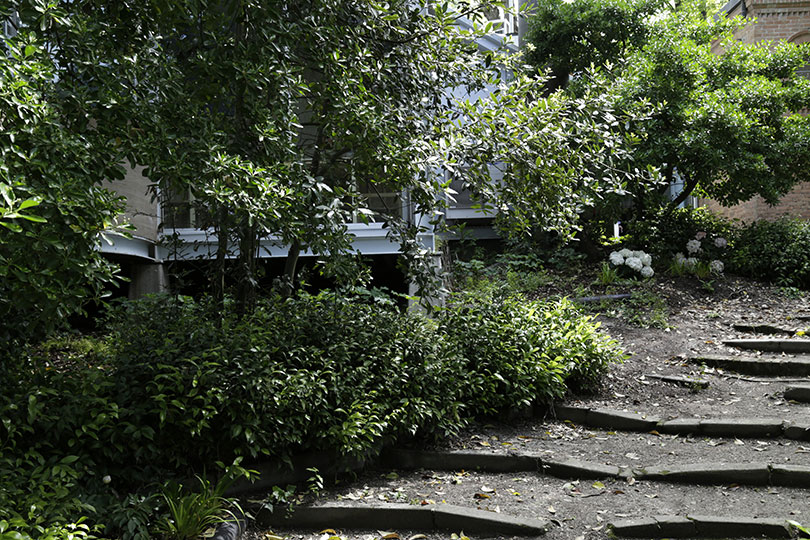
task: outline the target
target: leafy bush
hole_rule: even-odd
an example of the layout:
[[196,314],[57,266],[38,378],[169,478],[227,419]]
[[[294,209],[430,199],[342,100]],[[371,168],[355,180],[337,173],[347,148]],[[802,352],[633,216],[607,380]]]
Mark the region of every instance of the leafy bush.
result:
[[733,245],[737,229],[735,223],[711,213],[705,206],[698,208],[679,208],[669,213],[663,209],[648,219],[630,224],[628,232],[633,244],[644,248],[656,256],[665,259],[671,259],[677,252],[685,252],[687,240],[695,238],[700,232],[712,238],[722,237],[728,241],[729,245]]
[[195,466],[218,459],[227,460],[244,452],[252,458],[265,455],[283,458],[305,450],[334,450],[341,454],[363,455],[372,451],[383,442],[427,428],[448,431],[459,422],[458,405],[452,401],[455,360],[428,319],[400,314],[393,304],[367,304],[324,294],[284,300],[278,298],[265,301],[248,320],[218,319],[205,303],[157,298],[127,304],[110,317],[119,395],[126,402],[133,419],[123,418],[134,429],[148,429],[155,435],[147,459],[176,467],[194,455]]
[[741,275],[773,282],[780,285],[810,289],[810,222],[785,217],[773,222],[757,221],[741,230],[735,246],[735,250],[731,261],[733,270]]
[[68,351],[58,344],[47,344],[39,349],[48,356],[24,360],[0,397],[0,519],[16,523],[19,531],[34,536],[55,524],[75,522],[82,516],[107,524],[105,532],[129,539],[147,539],[167,513],[153,479],[184,479],[221,463],[266,459],[284,461],[305,451],[326,451],[341,456],[374,456],[382,447],[416,435],[434,436],[453,432],[474,415],[496,414],[520,405],[562,397],[569,385],[591,389],[608,363],[621,357],[614,344],[596,331],[596,326],[566,301],[551,304],[466,296],[430,317],[400,311],[391,300],[367,294],[347,299],[330,292],[312,296],[266,299],[249,318],[237,319],[227,305],[224,318],[210,302],[162,296],[122,303],[108,314],[110,333],[103,346],[75,340]]
[[457,288],[470,291],[477,290],[485,294],[495,293],[502,297],[510,296],[515,294],[532,292],[549,283],[551,279],[544,268],[543,261],[539,256],[533,253],[516,253],[507,252],[497,254],[489,265],[482,258],[473,258],[469,261],[457,260],[453,261],[453,281]]
[[614,342],[597,331],[598,325],[579,313],[575,306],[566,299],[551,303],[529,302],[513,297],[502,299],[474,297],[462,293],[440,316],[440,328],[466,360],[465,370],[469,375],[463,389],[463,399],[473,414],[493,414],[516,406],[552,400],[564,396],[569,385],[575,390],[593,390],[600,376],[611,362],[619,361],[622,357]]

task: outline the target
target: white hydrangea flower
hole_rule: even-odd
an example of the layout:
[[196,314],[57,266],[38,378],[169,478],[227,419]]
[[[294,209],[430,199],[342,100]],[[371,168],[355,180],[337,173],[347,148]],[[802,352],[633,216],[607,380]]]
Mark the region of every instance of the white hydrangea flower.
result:
[[640,272],[643,277],[648,278],[652,277],[654,274],[654,270],[650,267],[652,266],[644,266],[641,270]]
[[728,243],[726,239],[722,237],[717,237],[714,241],[715,246],[719,248],[723,248],[727,247]]
[[619,253],[625,259],[629,257],[632,257],[633,252],[630,250],[626,248],[623,249],[619,251]]
[[718,260],[713,260],[710,264],[710,268],[713,273],[717,273],[718,274],[723,272],[724,270],[724,264],[722,261]]
[[610,261],[613,265],[618,266],[624,264],[624,258],[620,252],[615,252],[615,251],[610,253],[609,258]]
[[635,257],[630,257],[625,260],[625,265],[629,266],[632,269],[636,271],[640,271],[644,266],[642,262],[639,258]]
[[693,257],[690,257],[685,260],[684,265],[689,269],[693,269],[697,267],[698,263],[699,262],[697,258]]
[[685,263],[686,259],[685,255],[683,253],[679,252],[675,254],[674,259],[676,263],[682,265]]
[[687,251],[690,254],[699,252],[701,248],[701,243],[698,239],[694,239],[689,241],[688,241],[686,245]]
[[642,259],[642,257],[646,254],[642,251],[633,251],[633,252],[632,256],[636,258]]
[[650,267],[652,262],[652,258],[650,254],[643,253],[640,259],[645,267]]

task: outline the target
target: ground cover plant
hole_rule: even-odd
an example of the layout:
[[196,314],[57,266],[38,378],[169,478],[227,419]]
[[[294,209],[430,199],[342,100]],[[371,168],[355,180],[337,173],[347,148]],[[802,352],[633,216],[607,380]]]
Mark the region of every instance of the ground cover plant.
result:
[[375,456],[385,445],[452,434],[475,416],[504,414],[515,408],[562,397],[569,388],[592,389],[609,363],[621,360],[623,353],[569,302],[504,301],[492,295],[457,297],[431,315],[403,312],[393,300],[380,294],[349,296],[328,292],[263,300],[251,317],[221,316],[216,302],[164,295],[120,304],[109,312],[107,337],[57,342],[29,352],[14,369],[15,377],[0,398],[0,471],[4,480],[0,496],[0,517],[12,531],[43,538],[51,526],[86,523],[89,533],[105,537],[145,538],[181,528],[169,516],[201,498],[221,508],[220,492],[211,497],[180,491],[155,479],[194,485],[193,474],[249,474],[243,464],[264,460],[284,461],[308,451],[328,451],[340,459]]

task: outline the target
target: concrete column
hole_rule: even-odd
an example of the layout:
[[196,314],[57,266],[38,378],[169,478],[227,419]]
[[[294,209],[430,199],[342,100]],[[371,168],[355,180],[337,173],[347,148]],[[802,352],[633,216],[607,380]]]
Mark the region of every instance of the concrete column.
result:
[[129,289],[129,299],[137,299],[149,294],[168,292],[169,288],[169,282],[167,270],[162,263],[150,263],[148,264],[136,264],[132,266],[132,274]]

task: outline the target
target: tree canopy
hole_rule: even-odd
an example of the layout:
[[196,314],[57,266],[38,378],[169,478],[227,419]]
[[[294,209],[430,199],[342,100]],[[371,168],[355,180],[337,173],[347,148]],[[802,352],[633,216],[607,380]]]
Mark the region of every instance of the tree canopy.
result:
[[[57,67],[43,40],[22,29],[37,20],[47,34],[51,19],[41,11],[21,10],[20,17],[13,19],[20,31],[6,38],[0,60],[0,214],[0,338],[0,356],[14,343],[45,335],[89,300],[100,295],[113,276],[113,266],[102,258],[97,249],[101,232],[114,226],[121,207],[116,196],[101,187],[102,181],[123,176],[121,147],[89,123],[90,111],[77,107],[83,89],[60,83],[56,76]],[[0,12],[8,17],[10,10],[7,4],[0,7]]]
[[[576,0],[559,9],[567,13],[583,12],[581,22],[573,15],[554,20],[544,15],[534,21],[532,37],[538,44],[534,56],[535,66],[560,65],[579,75],[566,91],[575,95],[585,91],[593,81],[608,78],[615,108],[620,111],[646,110],[650,112],[626,127],[639,136],[639,144],[633,154],[637,165],[661,168],[667,181],[654,191],[647,183],[627,186],[642,207],[651,205],[678,175],[684,182],[684,191],[671,203],[674,207],[691,194],[699,193],[730,206],[758,195],[774,204],[798,182],[810,179],[810,118],[799,113],[810,105],[810,82],[796,74],[796,70],[810,61],[810,47],[779,43],[742,44],[734,38],[734,30],[749,22],[712,13],[700,2],[685,2],[653,18],[644,10],[623,12],[632,20],[633,39],[612,42],[611,57],[616,65],[594,77],[578,71],[590,62],[605,64],[606,59],[587,38],[579,40],[580,50],[562,49],[558,53],[539,37],[546,31],[550,36],[577,31],[589,36],[600,12],[604,20],[596,27],[604,27],[617,20],[615,11],[591,0]],[[720,44],[720,55],[712,51],[712,44]]]
[[550,90],[565,87],[571,74],[582,74],[592,65],[599,66],[620,60],[629,48],[643,43],[649,34],[650,26],[647,22],[650,16],[662,10],[666,3],[662,0],[550,0],[537,3],[532,9],[527,36],[528,43],[527,60],[534,65],[550,70],[551,78],[549,84]]

